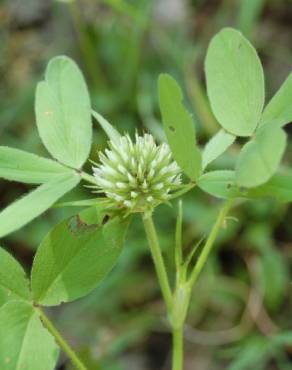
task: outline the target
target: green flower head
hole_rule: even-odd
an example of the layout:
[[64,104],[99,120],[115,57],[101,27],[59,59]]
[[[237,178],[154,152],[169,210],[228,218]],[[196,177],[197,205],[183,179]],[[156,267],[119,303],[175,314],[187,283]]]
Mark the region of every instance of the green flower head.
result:
[[172,160],[172,155],[168,145],[164,143],[159,145],[156,144],[152,135],[148,134],[141,136],[136,134],[134,143],[128,135],[122,136],[116,141],[111,140],[109,143],[109,148],[99,155],[100,163],[97,167],[93,167],[93,170],[99,192],[104,193],[109,200],[110,204],[119,208],[124,208],[129,212],[143,212],[151,210],[159,204],[168,200],[173,192],[181,186],[181,171],[176,162]]

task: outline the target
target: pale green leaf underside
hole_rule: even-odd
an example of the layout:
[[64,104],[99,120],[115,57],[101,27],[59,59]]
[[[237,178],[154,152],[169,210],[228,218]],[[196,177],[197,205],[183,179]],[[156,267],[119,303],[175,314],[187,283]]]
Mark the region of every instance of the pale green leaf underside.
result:
[[43,305],[51,306],[60,304],[62,302],[68,302],[88,294],[96,285],[112,268],[121,252],[128,221],[117,218],[112,219],[103,225],[104,212],[96,207],[92,207],[82,212],[78,215],[64,221],[55,227],[45,238],[38,249],[34,262],[32,272],[32,288],[35,301]]
[[225,199],[236,198],[245,198],[249,199],[269,197],[285,203],[292,202],[292,189],[291,185],[292,181],[292,173],[280,174],[276,174],[266,183],[258,187],[250,189],[244,189],[237,186],[235,180],[235,172],[228,170],[220,170],[209,172],[201,176],[198,181],[198,186],[204,191],[216,197]]
[[42,185],[37,188],[13,203],[3,210],[0,214],[0,237],[4,237],[10,233],[17,230],[25,225],[44,212],[49,208],[60,198],[76,186],[80,182],[80,177],[72,169],[71,173],[57,176],[49,182]]
[[53,157],[62,163],[71,167],[78,169],[82,166],[88,157],[90,151],[92,136],[91,111],[89,94],[82,74],[75,62],[64,56],[60,56],[52,59],[49,63],[46,71],[45,80],[39,83],[36,92],[36,102],[35,107],[37,124],[40,136],[44,144]]
[[8,252],[1,248],[0,249],[0,293],[1,297],[0,302],[0,306],[10,300],[21,299],[19,300],[31,301],[31,295],[29,287],[29,281],[27,278],[23,269],[20,265]]
[[121,136],[119,132],[102,116],[97,112],[93,110],[92,109],[92,114],[93,116],[97,121],[105,132],[109,138],[109,139],[118,144],[119,144],[119,140]]
[[225,130],[237,136],[250,136],[255,130],[260,120],[261,115],[264,103],[264,76],[262,66],[255,49],[243,35],[238,31],[231,28],[225,28],[216,35],[211,41],[209,45],[205,63],[207,90],[213,112],[218,121]]
[[183,171],[190,179],[195,180],[201,174],[201,154],[196,143],[196,136],[194,124],[191,114],[186,109],[183,104],[183,94],[177,82],[170,76],[165,74],[159,76],[159,94],[160,108],[166,136],[174,158]]
[[236,167],[236,181],[241,186],[249,188],[258,186],[268,181],[277,170],[285,150],[287,138],[285,132],[280,128],[271,124],[264,126],[256,133],[255,138],[246,144],[241,151],[238,160]]
[[261,124],[269,123],[270,122],[276,120],[278,124],[284,125],[292,121],[292,73],[290,73],[286,80],[265,108],[261,120]]
[[208,165],[209,164],[221,155],[233,144],[236,138],[235,136],[229,133],[222,129],[216,134],[216,135],[212,137],[205,147],[202,156],[202,165],[204,170]]
[[43,326],[32,306],[24,302],[18,301],[12,301],[5,304],[0,310],[0,366],[1,370],[54,370],[58,357],[59,351],[54,339]]
[[204,174],[198,179],[197,184],[202,190],[211,195],[220,198],[226,199],[240,197],[244,197],[245,193],[241,193],[238,186],[235,183],[235,172],[230,170],[217,170],[215,171],[208,172]]
[[11,181],[15,181],[32,184],[39,184],[50,181],[55,176],[68,172],[68,169],[57,162],[46,158],[40,157],[34,154],[13,148],[5,147],[0,147],[0,177]]

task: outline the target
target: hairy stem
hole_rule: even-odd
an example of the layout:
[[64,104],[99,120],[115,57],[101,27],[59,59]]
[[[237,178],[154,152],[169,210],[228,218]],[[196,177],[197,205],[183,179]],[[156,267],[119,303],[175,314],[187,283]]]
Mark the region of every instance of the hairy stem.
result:
[[148,214],[144,214],[142,218],[143,218],[143,222],[149,245],[152,256],[161,290],[169,313],[171,312],[172,306],[172,294],[163,258],[162,256],[156,231],[152,218],[152,216]]
[[77,370],[87,370],[87,367],[83,364],[74,351],[70,346],[65,340],[60,333],[49,319],[45,313],[39,308],[37,310],[44,325],[53,336],[58,344],[67,355]]

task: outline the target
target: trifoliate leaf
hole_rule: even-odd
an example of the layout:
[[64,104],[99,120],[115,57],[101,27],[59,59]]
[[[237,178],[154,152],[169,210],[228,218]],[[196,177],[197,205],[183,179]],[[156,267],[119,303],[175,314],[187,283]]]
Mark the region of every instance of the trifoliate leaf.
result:
[[209,45],[205,63],[207,86],[207,90],[213,112],[217,120],[225,130],[237,136],[250,136],[255,130],[260,120],[264,102],[264,78],[262,66],[255,49],[243,35],[238,31],[231,28],[223,28],[211,41]]
[[169,145],[173,154],[174,158],[185,174],[192,180],[196,180],[200,174],[202,166],[201,161],[201,154],[196,142],[196,136],[194,123],[191,114],[186,109],[183,104],[183,95],[180,87],[175,80],[170,75],[165,74],[160,75],[158,83],[159,87],[159,94],[160,108],[165,131]]
[[0,302],[0,306],[5,303],[11,300],[18,300],[31,301],[31,295],[29,287],[29,282],[23,269],[19,263],[6,251],[0,247],[0,295],[1,297]]
[[5,304],[0,310],[0,368],[4,370],[54,370],[58,359],[59,350],[54,339],[49,332],[45,329],[40,320],[32,305],[19,301],[12,301]]
[[35,301],[43,305],[51,306],[74,300],[87,294],[96,287],[97,283],[112,269],[118,258],[121,252],[128,224],[128,220],[122,219],[116,217],[107,221],[107,217],[104,208],[92,207],[62,222],[52,229],[42,242],[38,249],[34,262],[32,272],[32,288]]
[[238,185],[248,188],[256,187],[268,181],[274,174],[277,170],[285,150],[287,139],[285,132],[279,127],[269,124],[270,125],[265,125],[259,129],[254,138],[246,144],[241,151],[239,157],[236,167],[236,180]]
[[212,137],[208,143],[206,145],[203,152],[202,159],[202,164],[204,170],[208,165],[209,164],[221,155],[233,144],[236,138],[235,136],[229,133],[222,129],[216,134],[216,135]]
[[37,125],[41,139],[49,152],[55,158],[60,162],[71,167],[78,169],[82,166],[88,157],[90,151],[92,136],[91,109],[89,96],[86,84],[81,72],[75,62],[69,58],[64,56],[59,56],[54,58],[50,61],[46,70],[45,80],[39,83],[36,92],[36,101],[35,106]]
[[44,212],[49,208],[60,198],[66,193],[73,189],[80,181],[80,176],[75,171],[71,170],[71,172],[57,176],[49,182],[44,184],[13,203],[3,210],[0,214],[0,237],[6,236],[12,232],[17,230],[25,225]]
[[32,184],[39,184],[50,181],[56,176],[71,171],[57,162],[46,158],[40,157],[34,154],[13,148],[5,147],[0,147],[0,177],[9,180]]
[[288,123],[292,121],[292,72],[290,74],[278,91],[271,100],[265,108],[261,120],[261,124],[270,123],[268,122],[277,121],[277,124],[283,126]]

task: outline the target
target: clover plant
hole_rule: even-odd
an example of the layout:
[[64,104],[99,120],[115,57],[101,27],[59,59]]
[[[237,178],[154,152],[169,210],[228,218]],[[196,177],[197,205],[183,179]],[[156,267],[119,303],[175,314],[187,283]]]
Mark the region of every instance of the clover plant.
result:
[[[218,234],[225,223],[226,217],[238,200],[272,197],[284,202],[292,201],[292,171],[280,165],[288,139],[282,127],[292,120],[292,73],[266,106],[263,68],[256,51],[246,38],[236,30],[225,27],[210,41],[205,62],[207,92],[214,115],[221,127],[217,134],[201,149],[197,143],[193,117],[184,107],[182,90],[171,76],[162,73],[158,82],[159,102],[167,143],[157,143],[151,134],[137,132],[134,138],[120,132],[98,113],[92,109],[86,83],[79,68],[70,58],[63,56],[53,58],[48,64],[44,80],[37,85],[35,102],[36,124],[41,139],[52,159],[45,158],[13,148],[0,146],[0,177],[37,186],[30,192],[0,212],[0,237],[4,237],[27,224],[51,207],[64,195],[84,181],[97,196],[63,205],[75,205],[83,208],[80,213],[63,221],[50,230],[37,249],[29,279],[20,265],[6,250],[0,248],[0,370],[54,370],[61,348],[77,369],[86,369],[76,352],[71,348],[46,315],[45,308],[73,301],[88,294],[111,270],[119,258],[131,220],[137,213],[142,218],[157,276],[166,307],[168,322],[173,335],[173,370],[183,370],[183,330],[190,302],[192,289],[207,260]],[[156,207],[163,203],[169,204],[189,191],[202,191],[222,200],[224,204],[206,239],[196,245],[188,256],[184,251],[182,243],[182,203],[179,199],[177,222],[174,238],[175,281],[171,283],[152,217]],[[85,173],[82,168],[89,156],[92,139],[92,116],[97,120],[108,136],[108,149],[92,157],[92,173]],[[239,136],[241,146],[234,169],[209,171],[208,166],[234,143]]]

